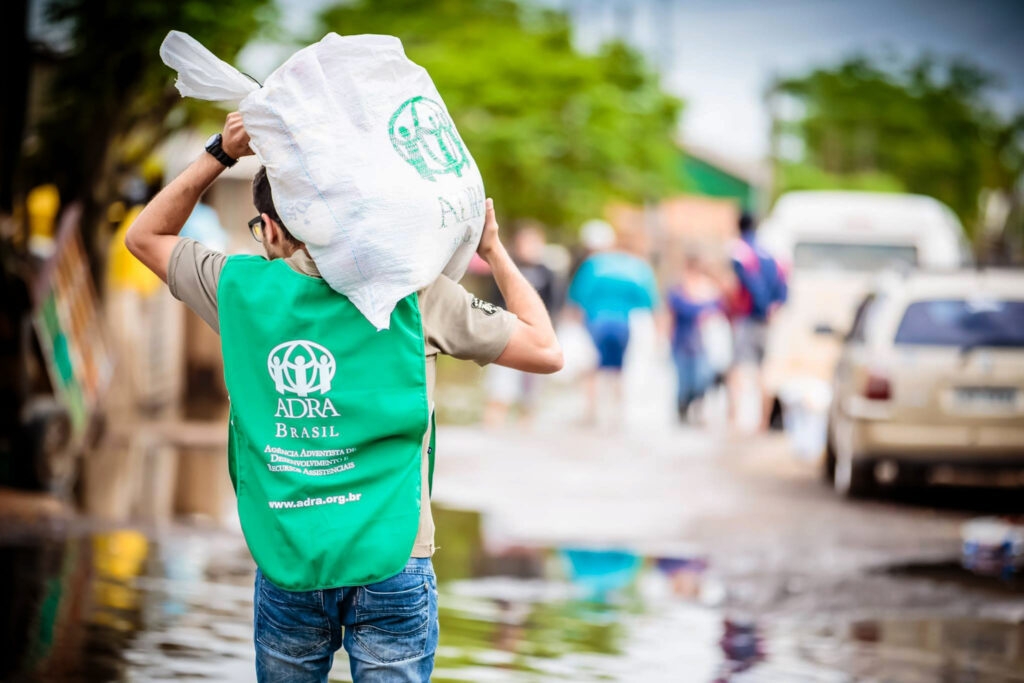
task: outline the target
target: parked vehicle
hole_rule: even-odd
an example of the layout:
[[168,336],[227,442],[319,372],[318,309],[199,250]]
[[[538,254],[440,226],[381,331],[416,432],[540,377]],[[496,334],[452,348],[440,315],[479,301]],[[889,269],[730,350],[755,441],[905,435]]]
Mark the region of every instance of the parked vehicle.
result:
[[836,329],[848,329],[855,308],[880,270],[955,269],[971,263],[971,253],[961,225],[952,210],[933,198],[917,195],[840,191],[800,191],[781,196],[757,233],[759,242],[781,260],[790,264],[788,303],[773,316],[766,349],[765,378],[766,388],[774,398],[773,425],[779,426],[786,402],[817,403],[813,399],[828,388],[839,352],[838,340],[814,335],[815,326],[824,323]]
[[[963,271],[943,274],[916,273],[905,277],[885,277],[861,303],[842,348],[833,383],[833,400],[829,416],[824,473],[840,493],[859,496],[880,480],[927,484],[937,466],[969,466],[973,468],[1024,468],[1024,272],[998,271]],[[827,325],[821,325],[818,333],[833,333]]]

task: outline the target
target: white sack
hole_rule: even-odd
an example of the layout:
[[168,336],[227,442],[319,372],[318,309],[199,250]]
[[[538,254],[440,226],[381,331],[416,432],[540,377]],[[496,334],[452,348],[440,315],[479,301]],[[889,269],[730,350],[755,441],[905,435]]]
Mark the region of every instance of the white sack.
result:
[[341,37],[333,33],[296,53],[270,76],[262,88],[220,60],[187,35],[171,31],[160,48],[163,61],[178,72],[177,87],[182,94],[212,100],[240,99],[239,108],[256,157],[268,170],[275,206],[289,232],[306,244],[323,277],[337,291],[347,296],[377,329],[388,328],[391,312],[399,300],[427,286],[442,273],[457,281],[464,273],[482,234],[485,195],[479,170],[459,135],[427,72],[406,58],[401,42],[396,37],[371,35]]
[[215,56],[188,34],[176,31],[171,31],[160,46],[160,55],[164,63],[178,71],[178,77],[175,84],[182,97],[192,97],[205,100],[222,101],[240,100],[259,87],[259,84]]

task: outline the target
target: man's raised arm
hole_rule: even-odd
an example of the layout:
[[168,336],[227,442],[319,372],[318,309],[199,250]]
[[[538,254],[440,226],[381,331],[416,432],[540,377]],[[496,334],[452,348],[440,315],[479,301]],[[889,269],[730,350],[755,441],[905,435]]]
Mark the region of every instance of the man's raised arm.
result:
[[498,237],[498,225],[495,218],[492,199],[486,199],[486,221],[478,252],[489,265],[499,289],[506,302],[507,309],[518,317],[510,339],[504,350],[494,362],[500,365],[528,372],[551,373],[560,370],[563,365],[563,355],[549,315],[539,294],[520,272]]
[[[210,153],[204,153],[154,197],[135,220],[126,234],[125,243],[130,252],[165,282],[167,281],[167,269],[171,254],[179,238],[179,233],[203,194],[226,167]],[[249,144],[249,138],[244,129],[240,114],[234,112],[227,116],[221,144],[224,153],[235,159],[252,154]]]

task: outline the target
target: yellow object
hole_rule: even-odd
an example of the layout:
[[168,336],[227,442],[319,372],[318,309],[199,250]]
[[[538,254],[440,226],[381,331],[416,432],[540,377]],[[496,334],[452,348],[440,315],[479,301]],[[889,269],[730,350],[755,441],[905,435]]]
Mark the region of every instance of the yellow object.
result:
[[29,218],[30,235],[40,237],[53,237],[56,217],[60,206],[60,199],[57,187],[52,184],[36,186],[27,195],[26,202]]
[[132,530],[116,530],[108,533],[98,534],[93,537],[93,563],[101,577],[122,581],[133,579],[141,574],[145,560],[148,554],[148,540],[142,533]]
[[142,164],[141,174],[145,182],[149,185],[158,184],[163,177],[164,171],[164,167],[163,160],[157,156],[153,155],[149,155]]
[[123,220],[126,214],[126,207],[123,201],[115,201],[108,206],[107,211],[107,221],[112,224],[116,223],[120,224]]
[[130,624],[119,615],[138,609],[139,592],[130,582],[142,574],[149,549],[146,537],[141,533],[130,530],[120,530],[97,535],[93,539],[93,564],[97,574],[94,581],[94,597],[96,605],[101,608],[95,616],[95,621],[116,629],[129,630]]
[[123,290],[133,290],[143,295],[150,295],[160,287],[161,281],[156,275],[130,253],[124,243],[127,230],[144,208],[141,204],[129,209],[113,237],[108,260],[108,282],[112,288]]

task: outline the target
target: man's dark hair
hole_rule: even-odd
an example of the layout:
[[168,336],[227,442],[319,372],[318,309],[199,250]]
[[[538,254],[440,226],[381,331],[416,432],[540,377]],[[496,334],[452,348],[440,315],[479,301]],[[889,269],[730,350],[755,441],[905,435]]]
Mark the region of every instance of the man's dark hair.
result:
[[261,214],[266,214],[280,226],[287,240],[297,245],[302,244],[288,230],[281,219],[274,205],[270,183],[264,166],[261,166],[254,178],[252,183],[253,201],[256,208]]

